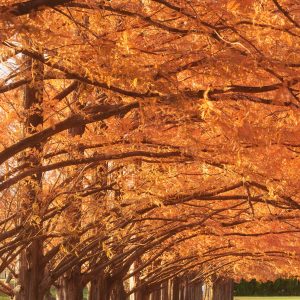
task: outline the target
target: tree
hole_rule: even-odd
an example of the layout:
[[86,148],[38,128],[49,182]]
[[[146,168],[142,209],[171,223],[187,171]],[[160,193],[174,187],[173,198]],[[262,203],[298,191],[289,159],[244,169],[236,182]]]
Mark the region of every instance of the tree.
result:
[[[1,171],[0,187],[2,212],[0,241],[1,269],[9,268],[20,285],[20,299],[42,299],[53,285],[59,290],[62,278],[77,278],[79,290],[71,288],[65,297],[79,298],[85,284],[92,283],[94,299],[98,299],[100,293],[118,299],[132,294],[157,297],[183,297],[193,285],[214,277],[215,290],[230,287],[232,280],[244,277],[265,280],[299,275],[299,199],[298,195],[299,65],[296,48],[299,42],[299,21],[296,14],[297,5],[291,1],[189,1],[162,0],[132,1],[56,1],[33,0],[29,1],[1,1],[0,29],[4,39],[0,50],[2,59],[1,108],[2,130],[0,155]],[[128,288],[128,278],[134,276],[138,279],[134,288]],[[4,284],[3,291],[11,295],[19,292]],[[23,108],[22,95],[28,100]],[[20,272],[17,262],[21,256]],[[172,288],[173,292],[167,291],[166,285]]]

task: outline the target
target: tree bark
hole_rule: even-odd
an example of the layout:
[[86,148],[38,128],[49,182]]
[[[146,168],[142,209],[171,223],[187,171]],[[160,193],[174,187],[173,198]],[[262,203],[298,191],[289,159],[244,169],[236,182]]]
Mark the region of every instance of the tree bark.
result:
[[197,283],[192,283],[187,286],[187,291],[186,298],[184,299],[191,300],[201,300],[203,299],[202,284],[201,282],[195,282]]
[[138,290],[135,294],[135,300],[143,300],[147,298],[145,290],[142,288]]
[[93,279],[91,282],[90,290],[89,295],[89,300],[109,300],[109,285],[108,280],[103,276],[105,275],[99,275],[99,277]]
[[[24,234],[24,238],[29,237],[35,237],[34,239],[19,256],[19,274],[18,283],[19,285],[16,300],[43,300],[44,291],[40,290],[40,283],[44,276],[43,249],[43,243],[42,239],[36,237],[42,233],[41,213],[42,201],[41,197],[42,181],[41,173],[31,175],[25,182],[21,206],[21,217],[20,221],[25,227]],[[42,63],[30,59],[28,63],[32,78],[32,83],[25,85],[24,98],[24,108],[25,122],[24,131],[25,135],[37,133],[41,128],[43,124],[43,112],[41,106],[43,99],[43,75],[44,71]],[[42,144],[37,144],[24,153],[23,161],[37,167],[41,164],[40,160],[40,156],[42,149]]]
[[16,300],[25,300],[29,299],[36,300],[43,300],[43,291],[40,291],[39,288],[40,279],[43,278],[43,267],[41,263],[42,257],[43,257],[41,243],[40,241],[35,241],[30,244],[27,249],[22,252],[20,256],[20,267],[19,280],[20,290],[17,296],[16,295]]
[[175,300],[179,300],[180,290],[180,281],[178,277],[174,277],[176,278],[173,278],[172,283],[172,298],[170,299]]
[[152,292],[152,300],[160,300],[161,298],[161,292],[160,285],[159,285],[155,287]]
[[186,297],[186,280],[185,278],[180,280],[179,293],[179,299],[182,300],[186,300],[185,295]]
[[213,300],[233,300],[233,281],[232,279],[220,277],[221,278],[217,278],[213,284]]
[[161,293],[162,294],[161,297],[162,300],[169,300],[168,285],[169,281],[165,281],[164,283],[163,281],[161,288],[162,288]]
[[114,285],[111,291],[111,295],[110,296],[111,300],[126,300],[126,293],[123,284],[122,280],[117,280],[114,284]]
[[57,299],[60,300],[70,300],[68,299],[77,300],[83,300],[83,288],[81,284],[81,277],[80,266],[77,267],[77,266],[65,273],[64,276],[60,278],[59,283],[59,287],[57,291]]

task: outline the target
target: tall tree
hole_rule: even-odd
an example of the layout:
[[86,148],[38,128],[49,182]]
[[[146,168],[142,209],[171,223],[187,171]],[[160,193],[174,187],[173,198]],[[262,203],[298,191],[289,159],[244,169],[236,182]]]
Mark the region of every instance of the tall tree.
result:
[[[42,172],[30,175],[25,181],[22,191],[20,206],[21,215],[20,222],[24,228],[22,236],[24,240],[28,238],[32,239],[20,254],[19,267],[19,279],[18,277],[19,291],[17,297],[18,300],[32,299],[43,299],[44,292],[40,288],[40,283],[43,276],[45,264],[43,260],[43,239],[40,237],[43,232],[43,224],[41,212],[44,204],[42,189]],[[33,59],[26,59],[27,69],[32,82],[25,85],[24,96],[24,132],[25,136],[32,135],[38,132],[43,127],[43,112],[42,108],[43,102],[43,85],[44,67],[42,63]],[[21,162],[32,167],[39,167],[41,164],[41,160],[43,148],[43,144],[39,143],[28,149],[22,158]]]

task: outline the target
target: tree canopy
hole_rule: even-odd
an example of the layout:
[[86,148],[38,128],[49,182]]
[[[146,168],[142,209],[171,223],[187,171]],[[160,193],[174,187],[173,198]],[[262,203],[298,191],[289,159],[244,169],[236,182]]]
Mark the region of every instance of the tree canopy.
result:
[[153,293],[166,282],[181,277],[192,283],[218,277],[270,280],[282,277],[300,277],[299,195],[300,79],[299,45],[300,41],[300,2],[288,0],[110,0],[99,1],[79,0],[0,0],[0,119],[0,206],[0,271],[9,270],[17,284],[1,283],[0,289],[19,300],[43,299],[53,285],[61,299],[81,299],[83,286],[90,285],[91,300],[103,299],[103,290],[114,299],[123,299],[119,294]]

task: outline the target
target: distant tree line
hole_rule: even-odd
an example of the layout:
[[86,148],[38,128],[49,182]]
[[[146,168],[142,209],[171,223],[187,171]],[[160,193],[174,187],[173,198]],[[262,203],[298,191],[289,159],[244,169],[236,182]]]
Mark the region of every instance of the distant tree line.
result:
[[259,282],[254,279],[250,281],[247,281],[242,279],[239,283],[235,283],[234,291],[235,295],[240,296],[300,296],[300,281],[296,279],[278,279],[275,281]]

